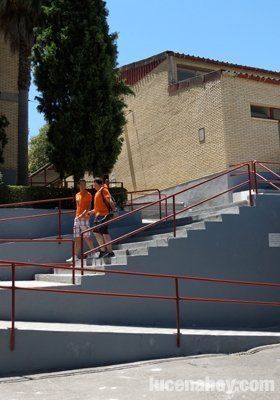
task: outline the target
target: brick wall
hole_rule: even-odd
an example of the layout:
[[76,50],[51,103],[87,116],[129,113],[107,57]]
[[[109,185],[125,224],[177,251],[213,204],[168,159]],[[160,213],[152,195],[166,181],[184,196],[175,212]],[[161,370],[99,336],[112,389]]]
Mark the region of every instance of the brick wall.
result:
[[280,86],[251,80],[237,78],[225,73],[222,78],[222,90],[226,145],[227,153],[227,163],[228,165],[252,159],[278,161],[280,160],[280,147],[279,122],[271,120],[264,120],[257,118],[251,118],[250,104],[280,108]]
[[[133,87],[136,96],[127,98],[127,126],[124,135],[125,140],[121,154],[115,166],[113,174],[116,179],[124,181],[128,189],[139,189],[157,187],[161,189],[176,185],[223,169],[226,165],[222,104],[221,84],[220,80],[209,82],[205,85],[182,90],[169,95],[168,90],[168,64],[166,60],[145,78]],[[205,144],[199,143],[198,132],[199,128],[205,128],[206,136]]]
[[[124,182],[128,189],[158,188],[163,189],[219,171],[232,164],[253,159],[280,161],[280,126],[278,122],[251,118],[250,104],[280,108],[280,86],[237,77],[231,73],[223,72],[221,78],[189,88],[168,93],[168,82],[176,77],[176,64],[184,64],[198,69],[206,66],[203,62],[192,62],[183,60],[169,59],[162,63],[133,87],[136,96],[127,97],[127,124],[124,134],[124,145],[113,172],[113,177]],[[199,143],[197,131],[201,128],[205,128],[206,138],[205,143]],[[208,65],[207,69],[218,70],[217,65]]]
[[12,54],[8,46],[0,35],[0,114],[4,114],[9,120],[10,124],[7,130],[8,138],[8,143],[5,148],[4,152],[5,164],[0,166],[1,169],[16,170],[17,168],[17,154],[18,142],[17,137],[18,115],[17,83],[18,65],[18,57]]

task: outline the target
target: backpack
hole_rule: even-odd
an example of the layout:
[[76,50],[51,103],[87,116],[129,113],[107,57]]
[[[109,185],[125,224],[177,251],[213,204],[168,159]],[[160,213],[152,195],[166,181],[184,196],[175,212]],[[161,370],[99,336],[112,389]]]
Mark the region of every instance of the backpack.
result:
[[103,190],[104,189],[102,186],[101,191],[101,193],[103,201],[107,208],[108,209],[110,218],[114,218],[114,217],[118,216],[118,210],[116,202],[113,196],[110,193],[111,199],[112,203],[113,201],[114,207],[114,208],[112,207],[110,203],[106,198],[104,195]]

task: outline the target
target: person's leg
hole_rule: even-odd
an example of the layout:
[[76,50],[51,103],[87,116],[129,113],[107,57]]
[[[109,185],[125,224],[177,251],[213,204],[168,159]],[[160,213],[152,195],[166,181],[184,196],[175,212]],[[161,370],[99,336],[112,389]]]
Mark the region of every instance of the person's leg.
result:
[[95,232],[94,231],[94,235],[97,241],[99,246],[101,246],[102,246],[101,249],[100,248],[101,252],[106,252],[106,246],[103,246],[101,245],[104,245],[104,239],[102,234]]
[[95,246],[94,245],[92,239],[88,238],[85,238],[85,240],[87,244],[87,246],[88,246],[90,250],[94,249]]
[[[81,241],[81,233],[79,223],[79,222],[75,217],[73,229],[74,245],[74,257],[78,257],[79,251],[80,251]],[[73,260],[73,254],[69,259],[65,260],[68,262],[72,262]]]
[[78,256],[79,252],[81,248],[81,237],[75,237],[74,241],[75,243],[75,248],[74,250],[75,256],[79,257]]
[[[94,246],[93,242],[90,237],[91,233],[92,232],[86,230],[90,229],[90,226],[89,219],[83,219],[85,220],[81,220],[80,224],[82,233],[83,232],[86,231],[88,231],[83,234],[83,238],[90,250],[91,250],[95,247]],[[85,247],[83,245],[83,251],[85,251]]]
[[[110,241],[112,240],[111,237],[109,233],[105,234],[103,236],[104,243],[112,242]],[[107,244],[106,246],[107,250],[109,253],[113,253],[112,244]]]

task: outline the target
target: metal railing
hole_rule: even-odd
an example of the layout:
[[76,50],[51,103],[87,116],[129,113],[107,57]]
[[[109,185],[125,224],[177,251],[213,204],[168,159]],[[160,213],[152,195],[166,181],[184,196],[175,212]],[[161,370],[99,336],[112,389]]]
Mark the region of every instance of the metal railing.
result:
[[[154,202],[152,201],[141,201],[141,199],[147,197],[151,197],[155,196],[157,197],[159,201],[158,205],[159,213],[159,217],[161,220],[162,216],[162,202],[160,201],[163,197],[165,200],[164,204],[165,208],[165,217],[167,214],[167,195],[160,193],[162,192],[158,189],[147,189],[143,190],[139,190],[127,192],[128,199],[129,199],[126,205],[128,207],[129,207],[130,211],[133,211],[137,206],[150,205]],[[135,194],[138,197],[134,198]]]
[[[87,254],[98,251],[104,246],[117,243],[169,220],[173,220],[173,235],[176,236],[176,217],[181,214],[225,194],[248,185],[249,197],[249,203],[253,206],[253,199],[252,192],[254,188],[257,193],[258,185],[258,178],[270,183],[275,188],[280,190],[277,185],[263,177],[257,170],[257,166],[261,166],[279,179],[280,176],[264,164],[280,165],[280,163],[274,162],[266,162],[252,161],[243,163],[214,175],[202,181],[175,193],[167,196],[162,194],[159,189],[150,189],[139,191],[129,192],[130,200],[129,205],[132,209],[131,211],[99,225],[98,228],[95,226],[83,232],[81,236],[81,266],[83,269],[84,263],[84,259]],[[134,214],[158,205],[160,214],[160,219],[128,233],[84,253],[84,234],[104,226],[113,224]],[[176,196],[199,187],[223,176],[237,174],[246,175],[248,179],[223,191],[209,197],[196,203],[183,208],[179,211],[176,211]],[[66,198],[39,200],[28,202],[24,202],[1,204],[0,208],[30,205],[36,205],[54,202],[58,202],[58,207],[57,211],[42,214],[21,216],[4,218],[0,218],[0,222],[46,217],[53,216],[58,216],[58,239],[62,240],[62,215],[72,213],[74,213],[74,210],[66,211],[62,212],[62,201],[74,200],[71,196]],[[151,192],[159,197],[156,201],[144,203],[133,203],[133,194],[149,193]],[[168,215],[167,205],[169,201],[172,207],[172,212]],[[161,212],[163,202],[165,205],[165,215],[163,217]],[[246,169],[245,173],[240,170]]]
[[[62,198],[55,198],[49,199],[19,202],[0,204],[0,208],[4,208],[21,207],[28,206],[28,208],[33,205],[37,206],[46,204],[51,203],[57,203],[56,211],[45,213],[26,215],[11,217],[0,218],[0,222],[17,221],[28,219],[45,218],[43,217],[58,216],[58,238],[62,238],[62,215],[73,214],[75,210],[63,211],[62,203],[65,202],[70,201],[74,203],[75,199],[74,197],[64,197]],[[136,191],[128,192],[128,197],[129,195],[132,200],[126,204],[132,209],[139,204],[134,202],[133,201],[133,195],[137,193],[141,193],[148,192],[146,193],[155,192],[161,199],[163,196],[158,189],[149,189],[141,191]],[[121,185],[119,186],[123,188],[123,182],[115,182]],[[161,204],[160,206],[160,218],[161,216]],[[167,213],[167,202],[166,204],[166,215]],[[152,202],[147,202],[145,204],[149,204]]]
[[[0,239],[0,244],[4,244],[4,243],[8,244],[21,243],[30,243],[34,244],[49,243],[56,243],[58,244],[67,243],[71,244],[72,264],[70,268],[71,268],[72,272],[72,284],[75,284],[76,280],[75,273],[75,243],[74,239],[61,239],[63,238],[55,239],[44,239],[46,238],[40,239],[12,239],[8,238],[10,239]],[[65,263],[45,263],[44,263],[45,265],[49,265],[50,270],[51,269],[56,268],[61,268],[59,267],[65,265]],[[35,265],[36,267],[36,261],[33,261],[35,262],[29,265]]]
[[[87,295],[149,300],[163,300],[175,302],[176,306],[176,343],[179,348],[181,344],[181,325],[180,302],[201,302],[224,303],[248,305],[256,305],[276,307],[280,307],[280,301],[271,301],[238,299],[218,298],[192,297],[180,296],[179,289],[179,281],[181,280],[224,284],[254,286],[263,287],[280,288],[280,283],[247,281],[200,277],[181,275],[161,274],[137,272],[110,270],[106,270],[105,274],[114,274],[126,276],[166,279],[171,279],[174,283],[174,296],[133,293],[126,293],[83,290],[34,287],[23,287],[16,285],[16,269],[21,267],[23,268],[32,265],[43,268],[50,268],[50,264],[21,262],[8,260],[0,260],[0,268],[10,266],[12,279],[10,286],[6,285],[0,285],[0,290],[11,290],[11,318],[10,341],[10,350],[14,352],[15,346],[16,303],[16,291],[22,291],[67,294]],[[83,271],[93,272],[90,268],[81,269],[83,268],[74,267],[60,266],[61,269],[73,271],[80,271],[82,275]],[[104,270],[95,269],[94,272],[104,273]]]
[[62,239],[62,216],[67,214],[71,214],[75,212],[75,210],[63,211],[62,206],[62,202],[69,201],[74,201],[74,197],[66,197],[64,198],[60,198],[40,200],[23,202],[0,204],[0,208],[20,207],[25,206],[45,204],[52,203],[58,203],[57,211],[46,213],[37,214],[11,217],[3,218],[0,219],[0,222],[4,222],[21,220],[28,219],[40,218],[52,216],[58,216],[58,239]]
[[[31,186],[35,185],[44,186],[49,186],[53,185],[58,184],[59,187],[66,187],[66,189],[70,183],[73,187],[77,183],[73,180],[68,180],[69,176],[67,176],[63,178],[60,177],[58,172],[56,172],[53,164],[49,163],[48,163],[33,173],[29,175],[29,185]],[[110,181],[108,185],[112,185],[112,187],[119,187],[123,188],[124,186],[123,182],[117,181]],[[48,181],[47,176],[47,171],[51,171],[55,172],[58,176],[53,179]],[[41,176],[39,175],[43,175],[43,180],[41,180],[35,179]]]
[[[253,203],[251,167],[251,162],[246,162],[235,167],[221,172],[203,181],[177,192],[138,208],[125,214],[112,219],[96,226],[94,226],[86,230],[81,233],[81,269],[84,265],[84,257],[92,252],[96,252],[104,247],[118,243],[123,240],[148,230],[149,229],[169,220],[173,220],[173,236],[176,237],[176,226],[177,222],[176,217],[181,214],[192,209],[208,202],[220,196],[224,195],[244,186],[248,186],[249,196],[249,202],[252,207]],[[134,214],[163,202],[166,202],[171,199],[172,203],[172,213],[163,217],[156,221],[139,228],[117,238],[96,247],[90,251],[84,252],[84,235],[89,232],[96,231],[102,227],[114,224],[115,223]],[[176,196],[202,186],[221,177],[229,175],[234,171],[240,170],[242,168],[246,168],[248,179],[234,186],[210,196],[205,199],[185,207],[178,211],[176,211]]]
[[[275,189],[279,191],[280,191],[280,175],[274,171],[270,168],[267,166],[277,166],[279,171],[280,171],[280,162],[271,161],[267,161],[263,162],[254,160],[252,164],[252,168],[254,179],[254,184],[256,193],[258,193],[259,188],[259,184],[260,182],[264,182]],[[263,176],[258,169],[260,167],[265,171],[269,173],[269,174],[278,179],[274,180],[268,179]]]

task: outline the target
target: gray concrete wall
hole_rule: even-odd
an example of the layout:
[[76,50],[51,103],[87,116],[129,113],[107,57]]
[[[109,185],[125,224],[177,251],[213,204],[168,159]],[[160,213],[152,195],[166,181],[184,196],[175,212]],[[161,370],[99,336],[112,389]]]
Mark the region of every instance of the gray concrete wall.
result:
[[[54,237],[58,235],[58,215],[52,215],[50,216],[20,220],[6,221],[0,221],[0,238],[41,238],[54,236]],[[48,214],[50,213],[57,212],[57,209],[34,209],[30,208],[26,209],[20,208],[6,208],[4,209],[0,208],[0,219],[12,217],[20,217],[24,216]],[[112,234],[115,235],[119,231],[127,231],[126,227],[136,226],[137,227],[141,226],[142,222],[140,212],[118,221],[116,225],[112,226]],[[64,235],[71,234],[73,230],[73,226],[74,212],[72,213],[62,215],[62,234]],[[93,225],[93,218],[91,218],[91,225]],[[63,210],[63,212],[67,212],[70,210]],[[121,216],[125,212],[120,212]]]
[[[214,180],[210,182],[204,184],[198,187],[182,193],[176,196],[176,203],[183,203],[185,207],[191,205],[208,198],[225,190],[229,189],[229,178],[227,174]],[[199,183],[203,182],[209,178],[215,176],[215,174],[203,178],[185,183],[169,188],[162,190],[161,193],[168,196],[176,193],[180,191],[188,188]],[[225,204],[232,202],[232,194],[228,193],[220,196],[210,201],[205,204],[201,205],[196,209],[202,208]],[[158,199],[157,196],[143,196],[136,200],[139,202],[154,201]],[[172,204],[172,199],[168,199],[168,203]],[[163,209],[164,207],[164,201],[163,204]]]
[[181,337],[181,347],[177,349],[175,331],[131,329],[127,328],[121,329],[77,326],[63,326],[40,324],[36,327],[30,325],[19,323],[16,332],[15,352],[10,352],[9,347],[9,329],[0,329],[0,343],[1,353],[0,376],[8,376],[12,374],[25,374],[101,366],[146,360],[202,354],[230,353],[244,351],[254,347],[280,342],[280,335],[268,335],[230,332],[225,335],[223,332],[217,332],[213,335],[208,332],[183,331]]
[[[19,220],[4,221],[0,221],[0,238],[39,238],[58,235],[58,215],[53,215],[49,216]],[[57,209],[53,209],[11,208],[0,208],[0,219],[17,217],[50,214],[58,211]],[[62,233],[67,234],[71,233],[72,229],[74,213],[72,214],[68,214],[62,215]],[[70,211],[68,210],[63,210],[63,212]]]

